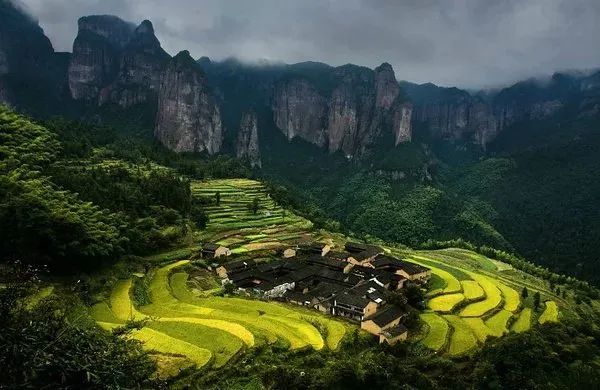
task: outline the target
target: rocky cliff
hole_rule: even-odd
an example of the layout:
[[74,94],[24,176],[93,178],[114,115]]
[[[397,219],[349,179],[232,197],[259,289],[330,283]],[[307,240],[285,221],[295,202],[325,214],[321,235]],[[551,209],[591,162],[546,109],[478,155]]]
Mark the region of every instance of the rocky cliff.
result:
[[152,23],[146,19],[137,27],[114,16],[100,15],[80,18],[78,23],[79,31],[73,45],[73,52],[69,66],[69,85],[73,99],[87,101],[101,105],[111,102],[125,108],[148,101],[155,101],[160,82],[160,78],[170,57],[162,48],[154,33]]
[[161,78],[158,94],[158,110],[155,131],[156,138],[168,148],[177,152],[205,152],[212,154],[219,152],[222,144],[223,135],[220,112],[208,87],[203,72],[187,51],[182,51],[170,60]]
[[396,144],[411,140],[411,124],[412,106],[405,102],[391,66],[386,63],[373,70],[352,65],[322,70],[319,78],[309,78],[290,70],[291,76],[284,77],[275,87],[272,107],[275,125],[290,139],[298,137],[321,147],[325,147],[331,152],[342,151],[347,157],[359,156],[365,153],[384,131],[392,133]]
[[248,161],[252,167],[261,167],[262,165],[260,155],[258,132],[257,115],[253,110],[243,113],[240,123],[236,144],[236,154],[237,158]]
[[429,130],[431,136],[453,140],[472,140],[484,148],[508,127],[518,122],[544,120],[560,113],[570,105],[576,111],[584,113],[589,100],[578,103],[586,94],[588,86],[593,85],[594,75],[587,77],[580,77],[557,73],[547,80],[537,80],[533,79],[520,82],[491,94],[471,94],[461,89],[439,87],[429,83],[420,85],[404,82],[400,84],[415,104],[414,121],[423,125]]

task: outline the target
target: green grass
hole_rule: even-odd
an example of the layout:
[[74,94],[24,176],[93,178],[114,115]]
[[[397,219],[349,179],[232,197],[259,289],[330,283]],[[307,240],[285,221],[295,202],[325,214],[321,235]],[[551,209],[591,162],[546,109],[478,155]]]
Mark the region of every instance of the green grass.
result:
[[477,338],[466,323],[462,321],[460,317],[452,315],[445,315],[444,318],[449,322],[453,329],[448,348],[448,354],[455,356],[463,355],[473,350],[477,345]]
[[430,299],[428,302],[428,307],[433,310],[439,312],[445,313],[449,313],[459,304],[465,300],[465,296],[459,292],[454,294],[448,294],[440,295]]
[[450,329],[448,322],[438,315],[434,313],[423,313],[419,316],[427,325],[429,329],[427,334],[421,341],[425,346],[433,350],[438,351],[443,349],[447,342]]
[[43,288],[42,288],[26,298],[25,301],[25,305],[28,310],[32,309],[39,305],[42,300],[48,297],[52,294],[54,290],[54,286],[48,286]]
[[545,309],[543,313],[539,316],[538,323],[543,324],[547,322],[557,322],[558,318],[559,310],[557,305],[556,302],[552,301],[546,301],[545,304]]
[[520,313],[517,319],[513,324],[511,330],[517,333],[520,333],[529,330],[531,326],[532,308],[524,308]]

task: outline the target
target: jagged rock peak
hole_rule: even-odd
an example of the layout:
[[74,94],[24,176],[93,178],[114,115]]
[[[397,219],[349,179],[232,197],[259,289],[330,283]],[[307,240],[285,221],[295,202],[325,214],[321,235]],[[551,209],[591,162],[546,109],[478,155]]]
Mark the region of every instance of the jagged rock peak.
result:
[[127,22],[114,15],[91,15],[82,17],[78,21],[78,26],[79,34],[87,32],[91,32],[105,38],[112,44],[119,47],[124,47],[128,42],[136,27],[133,23]]
[[394,70],[390,64],[385,62],[374,70],[375,74],[375,79],[376,99],[375,104],[376,108],[389,109],[392,105],[400,93],[400,88],[395,76]]
[[158,111],[155,132],[156,138],[168,148],[177,152],[205,152],[212,154],[219,152],[222,144],[222,128],[220,112],[211,93],[206,85],[205,79],[202,71],[187,51],[182,51],[170,60],[162,76],[158,96]]
[[145,20],[141,22],[141,24],[136,28],[135,33],[138,34],[150,34],[154,35],[155,33],[152,22],[148,20]]

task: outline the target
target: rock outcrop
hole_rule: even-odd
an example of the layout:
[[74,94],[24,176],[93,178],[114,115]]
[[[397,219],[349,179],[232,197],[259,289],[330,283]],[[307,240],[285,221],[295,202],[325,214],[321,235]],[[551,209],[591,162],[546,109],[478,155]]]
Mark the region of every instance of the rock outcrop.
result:
[[323,77],[332,80],[329,91],[323,88],[319,90],[315,84],[302,76],[287,77],[275,86],[273,105],[274,121],[276,125],[290,140],[296,136],[321,147],[325,147],[332,153],[340,151],[349,158],[364,155],[384,131],[392,133],[397,144],[411,140],[411,125],[412,105],[405,103],[391,66],[385,63],[374,70],[352,65],[347,65],[325,71]]
[[168,148],[177,152],[205,152],[212,154],[219,152],[223,136],[220,112],[208,88],[204,75],[202,71],[187,51],[182,51],[170,60],[161,78],[158,96],[158,110],[155,131],[156,138]]
[[137,27],[114,16],[102,15],[80,18],[78,35],[73,46],[73,53],[69,67],[69,86],[73,98],[99,104],[114,103],[124,108],[149,101],[155,102],[161,75],[170,57],[162,48],[154,33],[152,23],[146,19]]
[[250,162],[251,167],[261,167],[262,165],[260,155],[258,132],[257,115],[252,109],[243,114],[240,122],[240,126],[237,137],[236,146],[236,154],[237,158]]
[[97,101],[101,90],[115,81],[119,70],[121,51],[128,42],[135,28],[133,24],[124,21],[117,17],[108,15],[95,15],[80,18],[78,22],[78,34],[74,42],[72,54],[68,72],[70,92],[73,98],[77,100]]

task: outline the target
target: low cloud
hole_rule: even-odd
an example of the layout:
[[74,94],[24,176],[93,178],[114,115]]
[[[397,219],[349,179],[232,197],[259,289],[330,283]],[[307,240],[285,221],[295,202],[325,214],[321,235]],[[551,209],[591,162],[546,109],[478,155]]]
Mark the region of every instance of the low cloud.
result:
[[77,28],[77,18],[92,14],[112,14],[136,23],[150,18],[163,47],[172,54],[187,48],[195,57],[205,56],[220,59],[232,56],[247,60],[280,60],[290,63],[309,60],[325,62],[334,65],[350,63],[374,67],[385,61],[393,65],[398,79],[472,88],[478,88],[505,84],[521,79],[565,69],[586,69],[600,66],[600,54],[596,40],[600,33],[600,2],[593,0],[531,0],[526,2],[514,0],[405,0],[308,0],[300,1],[262,0],[204,0],[20,0],[34,17],[38,19],[57,50],[70,51]]

